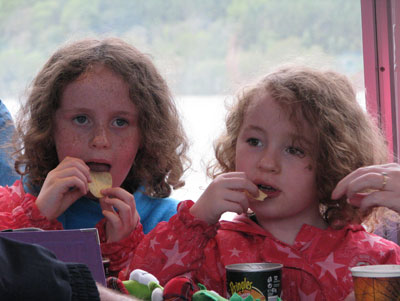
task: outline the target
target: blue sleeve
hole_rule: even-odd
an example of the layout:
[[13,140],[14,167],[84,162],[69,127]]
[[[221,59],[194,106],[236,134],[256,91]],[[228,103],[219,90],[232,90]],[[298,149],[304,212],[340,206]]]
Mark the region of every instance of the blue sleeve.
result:
[[12,137],[15,130],[12,118],[10,113],[6,107],[0,99],[0,185],[3,186],[8,185],[12,185],[20,176],[15,172],[14,167],[14,162],[11,157],[11,153],[13,149],[11,146]]
[[144,194],[138,190],[134,194],[137,209],[143,226],[143,230],[145,234],[151,231],[159,222],[164,221],[168,221],[172,216],[176,214],[177,210],[178,201],[172,198],[153,198],[148,196]]

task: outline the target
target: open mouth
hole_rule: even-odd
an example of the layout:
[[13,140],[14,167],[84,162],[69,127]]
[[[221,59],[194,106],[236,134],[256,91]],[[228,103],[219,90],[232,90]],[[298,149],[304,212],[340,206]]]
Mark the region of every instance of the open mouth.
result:
[[277,189],[276,189],[271,186],[267,185],[263,185],[259,184],[260,185],[257,185],[259,189],[266,193],[267,194],[277,191]]
[[109,164],[102,163],[90,162],[85,163],[88,165],[91,171],[100,172],[109,172],[111,167]]

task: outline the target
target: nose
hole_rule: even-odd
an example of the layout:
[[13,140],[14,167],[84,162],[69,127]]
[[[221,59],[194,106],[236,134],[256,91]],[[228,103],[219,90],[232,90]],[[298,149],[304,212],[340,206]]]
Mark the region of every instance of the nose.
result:
[[107,129],[103,126],[97,126],[93,131],[92,137],[90,143],[91,146],[95,148],[108,148],[110,145],[110,141],[108,135]]
[[272,150],[265,150],[261,156],[258,163],[258,168],[265,172],[275,173],[279,173],[281,169],[280,161],[278,153]]

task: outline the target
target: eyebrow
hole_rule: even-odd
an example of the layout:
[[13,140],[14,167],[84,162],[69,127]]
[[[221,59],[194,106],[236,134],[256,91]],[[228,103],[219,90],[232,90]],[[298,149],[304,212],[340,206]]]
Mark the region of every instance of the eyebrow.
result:
[[244,127],[244,130],[253,130],[264,133],[265,132],[261,127],[253,125],[248,125]]
[[[84,113],[93,111],[94,110],[84,107],[73,107],[75,108],[65,109],[63,110],[68,113],[80,112]],[[138,112],[130,112],[123,110],[119,110],[111,112],[116,115],[127,116],[137,116],[138,114]]]

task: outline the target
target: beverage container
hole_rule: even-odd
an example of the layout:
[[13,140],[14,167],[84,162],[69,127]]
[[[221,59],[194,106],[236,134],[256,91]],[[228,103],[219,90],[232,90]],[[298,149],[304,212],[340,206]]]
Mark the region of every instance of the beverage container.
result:
[[281,283],[282,269],[283,265],[278,263],[243,263],[239,264],[226,265],[227,291],[230,298],[235,292],[243,298],[243,299],[250,295],[252,296],[254,300],[259,299],[260,301],[273,300],[277,300],[281,293]]
[[400,265],[369,265],[365,266],[359,266],[351,268],[353,279],[355,297],[357,301],[368,301],[372,300],[376,301],[385,300],[400,300]]

